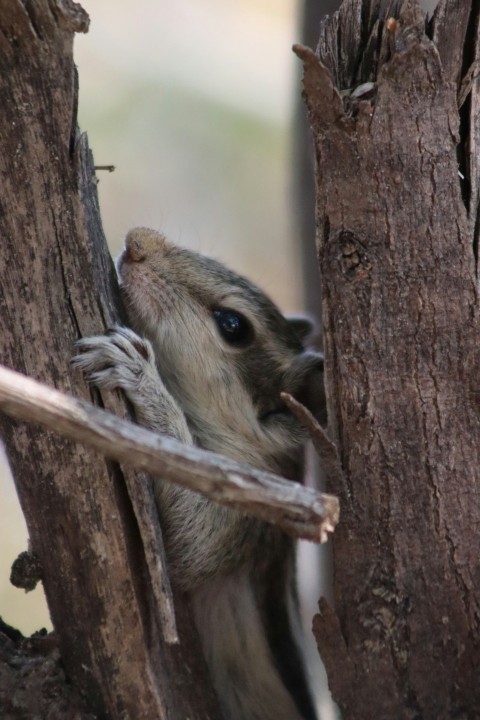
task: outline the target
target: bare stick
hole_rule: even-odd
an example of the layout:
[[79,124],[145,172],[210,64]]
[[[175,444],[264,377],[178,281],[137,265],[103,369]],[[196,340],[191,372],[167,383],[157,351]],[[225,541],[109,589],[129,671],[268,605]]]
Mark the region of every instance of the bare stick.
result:
[[311,489],[198,448],[187,446],[171,438],[159,435],[112,415],[81,400],[70,397],[9,369],[0,366],[0,410],[18,419],[39,423],[68,438],[89,445],[111,458],[125,463],[208,496],[211,500],[227,505],[279,526],[288,534],[318,542],[324,542],[337,525],[339,514],[338,500],[333,496],[318,493]]
[[312,414],[307,408],[288,393],[281,393],[281,396],[287,406],[299,421],[308,431],[318,456],[322,464],[325,475],[333,486],[337,487],[344,484],[344,480],[337,448]]

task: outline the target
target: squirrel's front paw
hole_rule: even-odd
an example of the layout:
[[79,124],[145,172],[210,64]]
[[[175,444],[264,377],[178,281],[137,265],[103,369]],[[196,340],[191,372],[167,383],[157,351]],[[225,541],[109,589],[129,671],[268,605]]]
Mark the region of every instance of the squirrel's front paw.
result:
[[82,370],[88,381],[102,389],[110,390],[119,388],[125,391],[129,397],[131,393],[136,394],[148,382],[154,382],[157,374],[153,349],[149,341],[141,338],[134,332],[126,327],[115,326],[102,336],[95,336],[82,339],[76,343],[77,355],[73,357],[71,361],[72,365]]
[[70,360],[74,367],[81,369],[89,382],[105,390],[122,389],[132,403],[138,423],[158,432],[163,433],[189,444],[193,443],[186,420],[180,408],[167,390],[157,370],[153,349],[149,341],[141,338],[134,332],[127,328],[115,326],[104,335],[85,338],[76,343],[78,354]]

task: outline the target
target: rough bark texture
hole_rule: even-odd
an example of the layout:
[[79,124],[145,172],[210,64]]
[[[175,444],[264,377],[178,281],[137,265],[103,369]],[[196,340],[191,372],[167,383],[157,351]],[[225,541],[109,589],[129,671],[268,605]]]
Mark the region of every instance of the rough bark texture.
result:
[[[113,718],[218,718],[216,703],[205,673],[202,656],[183,599],[176,606],[180,644],[172,645],[177,635],[171,611],[171,597],[164,570],[160,531],[153,508],[149,482],[101,459],[97,454],[35,427],[1,417],[0,434],[5,441],[34,550],[42,564],[45,589],[66,673],[93,713],[106,713]],[[90,397],[90,392],[68,365],[77,337],[94,334],[121,318],[115,275],[100,225],[93,167],[85,138],[78,135],[76,125],[76,79],[72,56],[73,33],[88,28],[88,18],[81,8],[68,0],[3,0],[0,15],[0,170],[2,191],[0,198],[0,362],[71,394]],[[125,414],[121,399],[108,398],[109,410]],[[28,717],[28,711],[18,706],[8,717]],[[157,600],[165,611],[160,619]]]
[[57,643],[52,635],[48,636],[38,634],[30,638],[23,638],[20,632],[6,625],[0,618],[0,706],[2,720],[30,720],[34,718],[53,720],[94,720],[99,717],[89,712],[87,704],[82,701],[77,690],[66,678]]
[[[480,718],[480,536],[478,532],[480,445],[478,374],[479,360],[479,311],[475,254],[478,229],[478,79],[473,82],[460,119],[456,101],[461,81],[478,54],[479,3],[462,0],[443,0],[429,25],[415,2],[402,2],[397,22],[384,23],[376,2],[350,0],[323,26],[316,56],[305,49],[296,48],[304,63],[304,87],[315,146],[317,169],[317,240],[323,288],[323,312],[330,433],[339,451],[344,477],[328,489],[341,497],[341,521],[334,537],[336,611],[323,604],[314,624],[334,697],[347,720],[372,718],[442,720]],[[375,83],[354,93],[365,82]]]

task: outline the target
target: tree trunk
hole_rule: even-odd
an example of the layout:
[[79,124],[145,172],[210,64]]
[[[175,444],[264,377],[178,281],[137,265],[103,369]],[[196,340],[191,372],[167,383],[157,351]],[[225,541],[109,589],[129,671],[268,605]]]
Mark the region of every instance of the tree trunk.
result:
[[[476,257],[478,241],[479,160],[477,156],[479,126],[478,35],[480,8],[474,0],[443,0],[429,25],[414,0],[403,1],[396,20],[380,15],[377,1],[347,0],[340,11],[322,27],[318,55],[298,46],[297,52],[304,62],[304,89],[315,146],[317,181],[317,239],[322,282],[329,428],[343,465],[343,479],[327,489],[341,497],[341,520],[334,537],[335,613],[323,602],[314,628],[333,694],[347,720],[480,718],[480,621],[479,461],[480,431],[478,394],[479,316]],[[461,80],[473,62],[472,83]],[[459,116],[457,98],[465,101]]]
[[[1,416],[0,434],[4,438],[33,548],[41,563],[46,595],[67,676],[94,714],[107,713],[110,718],[218,718],[216,702],[207,678],[199,645],[183,598],[176,599],[178,639],[165,570],[160,530],[154,509],[150,484],[142,474],[122,471],[119,466],[49,432]],[[95,175],[85,136],[78,136],[76,121],[77,89],[72,53],[74,32],[88,30],[88,15],[71,0],[3,0],[0,15],[0,171],[3,185],[0,202],[0,312],[1,362],[57,388],[105,404],[98,393],[90,391],[68,364],[79,336],[97,334],[122,317],[115,276],[99,220]],[[0,677],[14,684],[0,693],[2,717],[26,717],[29,710],[18,706],[19,672],[15,681],[6,662]],[[62,717],[53,693],[50,699],[41,698],[43,717]],[[125,414],[122,400],[108,397],[108,408],[117,414]],[[8,642],[3,635],[1,657],[5,660]],[[76,717],[73,710],[63,708],[63,717]]]

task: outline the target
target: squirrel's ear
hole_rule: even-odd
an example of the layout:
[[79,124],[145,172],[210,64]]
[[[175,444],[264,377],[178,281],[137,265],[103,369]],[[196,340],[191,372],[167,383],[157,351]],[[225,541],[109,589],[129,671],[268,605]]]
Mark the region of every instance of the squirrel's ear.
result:
[[317,330],[317,325],[311,317],[307,315],[300,315],[298,316],[290,316],[286,318],[290,326],[297,336],[302,342],[312,336]]

